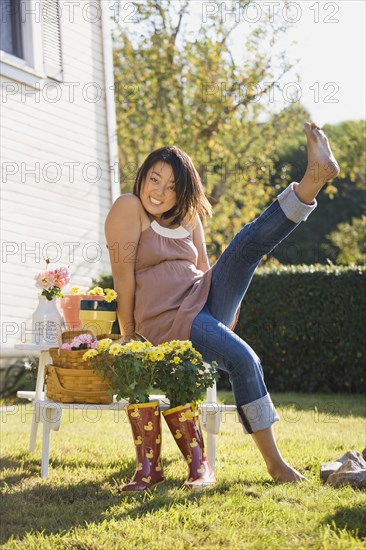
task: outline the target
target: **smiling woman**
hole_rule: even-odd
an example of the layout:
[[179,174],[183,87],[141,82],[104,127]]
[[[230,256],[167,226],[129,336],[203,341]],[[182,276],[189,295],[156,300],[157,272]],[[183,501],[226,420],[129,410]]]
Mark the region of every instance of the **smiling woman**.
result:
[[[202,183],[190,157],[183,151],[174,146],[160,148],[149,155],[138,170],[132,195],[122,195],[114,204],[106,220],[106,238],[108,243],[115,288],[118,293],[118,318],[124,343],[134,338],[136,331],[155,345],[173,340],[189,340],[207,363],[217,362],[218,367],[229,374],[240,419],[245,433],[251,434],[262,454],[269,472],[276,481],[285,482],[304,481],[304,477],[285,462],[277,447],[271,425],[279,419],[266,387],[260,359],[245,341],[231,331],[235,325],[238,310],[262,257],[269,253],[295,229],[318,206],[315,198],[325,183],[337,175],[339,169],[324,132],[314,123],[306,123],[304,127],[308,145],[308,167],[301,181],[291,183],[259,217],[241,229],[211,269],[208,261],[202,224],[199,218],[211,213],[211,207],[204,193]],[[209,484],[213,482],[209,471],[202,471],[202,476],[194,480],[195,484]],[[116,254],[116,244],[120,254]],[[148,483],[144,489],[152,487]]]

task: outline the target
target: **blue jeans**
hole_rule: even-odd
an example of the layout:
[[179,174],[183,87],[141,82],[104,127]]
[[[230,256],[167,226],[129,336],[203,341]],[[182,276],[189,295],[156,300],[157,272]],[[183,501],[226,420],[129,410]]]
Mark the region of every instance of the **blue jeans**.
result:
[[202,355],[205,362],[217,361],[219,369],[226,371],[229,375],[239,416],[245,433],[252,433],[266,428],[279,419],[266,387],[260,359],[249,345],[229,328],[252,280],[255,271],[263,256],[269,253],[294,230],[301,221],[306,220],[308,216],[317,205],[316,200],[310,205],[302,203],[295,194],[292,182],[259,217],[239,231],[213,267],[211,286],[206,304],[193,321],[190,336],[193,345]]

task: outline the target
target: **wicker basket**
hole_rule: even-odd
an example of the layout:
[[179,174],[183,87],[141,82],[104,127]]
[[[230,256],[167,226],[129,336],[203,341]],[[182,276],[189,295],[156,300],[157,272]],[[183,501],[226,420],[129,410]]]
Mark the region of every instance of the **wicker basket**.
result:
[[83,361],[83,356],[87,350],[86,349],[80,350],[65,350],[58,348],[50,348],[49,351],[54,366],[59,367],[66,369],[74,369],[87,370],[93,368],[90,360]]
[[63,403],[79,403],[102,404],[109,404],[113,402],[113,397],[107,393],[110,388],[109,379],[103,380],[102,374],[96,373],[92,370],[71,369],[69,368],[65,369],[51,365],[46,365],[45,372],[46,397],[52,400]]

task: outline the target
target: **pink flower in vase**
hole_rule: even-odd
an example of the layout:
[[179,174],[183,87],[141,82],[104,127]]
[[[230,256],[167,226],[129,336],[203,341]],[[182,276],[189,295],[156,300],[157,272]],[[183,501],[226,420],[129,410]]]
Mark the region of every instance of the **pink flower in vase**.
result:
[[36,283],[36,287],[42,289],[47,290],[54,286],[54,276],[53,272],[44,272],[46,273],[41,273],[35,276]]
[[62,295],[61,291],[66,284],[70,281],[70,273],[68,268],[64,267],[57,268],[54,270],[48,271],[49,260],[47,258],[46,263],[46,271],[35,276],[36,283],[36,287],[42,289],[41,295],[46,297],[49,301],[54,297],[61,297]]

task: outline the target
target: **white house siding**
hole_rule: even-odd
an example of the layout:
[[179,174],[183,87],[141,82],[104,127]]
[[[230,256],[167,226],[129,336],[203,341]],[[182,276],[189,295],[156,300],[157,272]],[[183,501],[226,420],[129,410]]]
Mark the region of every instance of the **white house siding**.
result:
[[[105,80],[104,76],[102,22],[90,23],[80,10],[75,9],[73,23],[66,12],[61,18],[61,30],[64,82],[46,81],[55,85],[39,91],[18,83],[17,94],[2,96],[2,182],[1,205],[2,234],[1,281],[1,347],[8,350],[25,335],[20,332],[25,321],[30,329],[31,316],[37,304],[38,291],[34,285],[34,275],[44,270],[46,257],[56,260],[50,267],[70,266],[73,285],[88,287],[93,277],[110,272],[109,260],[104,237],[104,221],[112,202],[110,181]],[[76,163],[72,179],[68,163]],[[96,89],[102,94],[96,101],[92,98]],[[96,170],[90,163],[97,163],[100,177],[96,178]],[[1,76],[1,87],[10,80]],[[71,83],[75,86],[72,98]]]

